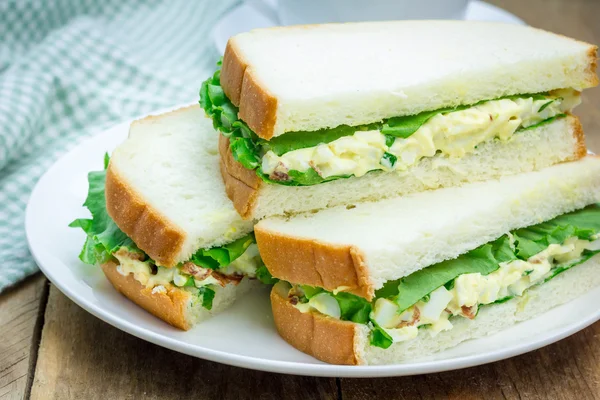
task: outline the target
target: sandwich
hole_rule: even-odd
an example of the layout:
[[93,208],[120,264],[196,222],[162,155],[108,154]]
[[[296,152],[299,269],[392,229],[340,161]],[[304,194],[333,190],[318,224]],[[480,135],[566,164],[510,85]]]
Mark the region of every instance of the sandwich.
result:
[[250,219],[312,211],[340,205],[354,204],[538,170],[558,163],[582,158],[586,154],[581,125],[571,111],[580,101],[580,90],[599,84],[596,73],[597,47],[531,27],[483,22],[433,21],[402,21],[315,25],[259,29],[231,37],[218,69],[200,88],[200,103],[220,133],[221,171],[228,195],[243,218]]
[[334,207],[317,212],[290,217],[271,217],[259,221],[254,229],[260,254],[273,280],[279,280],[270,292],[275,325],[281,336],[294,347],[323,361],[338,364],[389,364],[426,356],[470,339],[494,333],[520,321],[532,318],[549,309],[577,297],[600,284],[600,157],[588,156],[580,160],[489,181],[411,194],[378,202]]
[[175,327],[186,330],[195,324],[225,309],[240,295],[251,288],[258,269],[263,268],[252,231],[254,223],[242,220],[227,197],[218,171],[219,163],[216,134],[204,113],[197,105],[160,115],[143,118],[132,123],[127,140],[105,159],[104,170],[88,173],[89,191],[84,204],[90,211],[91,217],[74,220],[70,226],[82,228],[88,236],[79,258],[86,264],[99,265],[110,282],[117,290],[141,307]]

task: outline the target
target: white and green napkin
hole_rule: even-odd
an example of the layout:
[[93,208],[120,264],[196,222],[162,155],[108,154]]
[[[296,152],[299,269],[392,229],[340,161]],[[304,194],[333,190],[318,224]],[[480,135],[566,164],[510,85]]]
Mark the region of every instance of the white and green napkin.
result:
[[28,250],[24,226],[24,212],[31,190],[39,178],[61,155],[85,138],[123,120],[177,104],[196,101],[201,82],[213,71],[218,55],[211,42],[211,29],[220,16],[235,4],[236,0],[176,0],[172,1],[114,0],[25,0],[0,2],[0,291],[38,270]]

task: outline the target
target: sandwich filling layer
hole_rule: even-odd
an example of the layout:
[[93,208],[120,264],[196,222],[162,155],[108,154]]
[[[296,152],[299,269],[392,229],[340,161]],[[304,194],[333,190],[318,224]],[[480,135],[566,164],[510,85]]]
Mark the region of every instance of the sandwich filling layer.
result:
[[453,328],[453,320],[457,318],[475,319],[480,308],[503,302],[518,297],[526,301],[529,288],[543,284],[561,273],[586,261],[600,251],[600,205],[596,204],[540,224],[510,232],[496,240],[479,247],[452,260],[448,260],[423,269],[396,281],[389,281],[378,291],[372,303],[361,297],[342,292],[329,292],[319,288],[282,282],[277,284],[287,285],[288,299],[292,305],[302,312],[320,313],[329,317],[368,325],[371,330],[371,345],[386,348],[396,342],[411,340],[420,335],[434,335]]
[[126,234],[119,229],[106,210],[105,190],[106,170],[109,157],[105,157],[105,170],[88,173],[89,188],[88,195],[84,204],[90,211],[92,219],[76,219],[69,226],[82,228],[87,235],[86,241],[79,257],[84,263],[92,265],[103,264],[111,260],[118,260],[117,272],[125,276],[132,275],[138,282],[154,293],[165,292],[172,286],[188,291],[196,295],[194,299],[205,308],[210,310],[216,293],[222,288],[230,284],[237,285],[244,278],[260,278],[261,270],[265,268],[259,255],[254,236],[252,233],[222,246],[199,250],[187,261],[172,268],[160,267],[142,251],[135,244]]
[[474,104],[423,112],[416,115],[397,117],[359,126],[341,126],[309,132],[289,132],[268,141],[258,138],[238,116],[238,110],[225,95],[220,85],[220,70],[203,83],[200,93],[200,103],[213,120],[215,128],[230,138],[230,149],[235,159],[248,169],[255,169],[258,175],[267,182],[293,186],[312,185],[336,179],[362,176],[371,171],[385,171],[404,170],[417,163],[424,157],[431,157],[439,153],[448,159],[456,160],[473,151],[480,144],[491,140],[508,141],[514,134],[531,129],[565,116],[580,102],[579,92],[571,89],[563,89],[545,93],[517,95],[483,101]]

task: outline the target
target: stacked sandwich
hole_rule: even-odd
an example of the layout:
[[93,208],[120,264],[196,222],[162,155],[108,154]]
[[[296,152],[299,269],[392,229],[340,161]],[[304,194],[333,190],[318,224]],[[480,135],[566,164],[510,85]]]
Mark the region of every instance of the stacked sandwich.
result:
[[570,112],[580,101],[580,90],[597,85],[595,46],[527,27],[485,23],[414,21],[311,26],[257,30],[231,38],[218,70],[201,87],[199,105],[134,122],[128,138],[112,155],[105,171],[91,173],[87,205],[93,217],[73,222],[89,235],[80,258],[89,264],[100,264],[114,286],[137,304],[182,330],[226,307],[247,287],[270,282],[272,310],[277,331],[291,345],[324,361],[341,364],[383,364],[426,355],[529,319],[600,284],[600,274],[595,273],[600,254],[600,158],[587,156],[580,122]]
[[221,170],[228,194],[242,218],[260,219],[254,230],[260,254],[271,275],[279,281],[270,293],[274,318],[279,334],[293,346],[326,362],[344,364],[372,364],[391,363],[429,354],[471,338],[489,334],[561,304],[600,284],[600,255],[600,176],[600,159],[587,155],[581,125],[571,110],[580,103],[580,89],[596,86],[596,47],[529,27],[483,23],[415,21],[292,27],[253,31],[230,38],[219,70],[201,87],[201,103],[220,133]]

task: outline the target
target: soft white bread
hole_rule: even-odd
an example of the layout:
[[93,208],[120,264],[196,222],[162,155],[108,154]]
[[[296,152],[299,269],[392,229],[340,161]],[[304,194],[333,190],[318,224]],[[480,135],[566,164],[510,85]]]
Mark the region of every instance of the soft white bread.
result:
[[425,158],[405,171],[385,172],[381,171],[371,172],[359,178],[350,178],[309,186],[296,187],[265,183],[252,171],[246,169],[234,160],[229,148],[229,139],[221,136],[219,146],[221,154],[221,170],[228,194],[238,212],[246,219],[260,219],[264,217],[317,210],[340,205],[354,204],[367,201],[377,201],[384,198],[399,196],[431,189],[454,186],[470,182],[496,179],[502,176],[533,171],[561,162],[579,159],[586,154],[583,132],[577,117],[569,117],[517,134],[506,142],[495,140],[483,143],[473,152],[456,161],[437,155],[432,158]]
[[271,298],[274,320],[278,331],[283,338],[294,347],[323,361],[336,364],[388,364],[417,359],[457,345],[463,341],[493,334],[511,326],[518,322],[533,318],[552,308],[569,301],[600,285],[600,255],[596,255],[590,260],[563,273],[546,283],[529,289],[524,297],[518,297],[504,303],[483,307],[473,320],[458,317],[452,319],[453,328],[434,337],[425,332],[420,332],[417,338],[403,342],[395,343],[386,350],[369,344],[369,331],[367,326],[346,321],[342,321],[314,312],[303,313],[291,305],[287,299],[287,292],[276,285],[271,292]]
[[485,22],[445,21],[396,21],[283,27],[255,30],[232,37],[226,46],[221,75],[221,84],[227,96],[239,109],[239,115],[259,137],[266,139],[292,131],[313,131],[321,128],[369,123],[396,116],[406,115],[515,94],[542,92],[562,88],[581,89],[597,85],[595,46],[526,26]]
[[117,225],[144,251],[159,265],[170,267],[187,260],[196,250],[225,244],[252,232],[253,222],[242,220],[227,197],[223,183],[219,175],[218,133],[213,129],[212,124],[198,104],[161,115],[147,117],[132,123],[128,139],[113,152],[107,172],[106,185],[106,199],[108,212]]
[[236,297],[245,293],[254,285],[258,283],[245,278],[238,282],[232,282],[223,287],[216,287],[211,311],[204,308],[196,295],[190,292],[172,285],[155,288],[146,288],[131,275],[124,276],[117,270],[118,264],[112,261],[102,265],[102,269],[110,282],[118,291],[142,308],[175,327],[186,331],[196,324],[211,317],[226,309],[235,301]]
[[376,289],[381,288],[386,281],[398,279],[426,267],[457,256],[495,239],[512,230],[536,224],[596,202],[600,201],[600,157],[589,156],[578,161],[556,165],[539,171],[510,176],[496,180],[418,193],[375,203],[363,203],[351,208],[342,206],[291,218],[271,218],[260,221],[255,227],[255,234],[262,259],[273,276],[289,282],[322,287],[329,290],[344,290],[371,299]]

